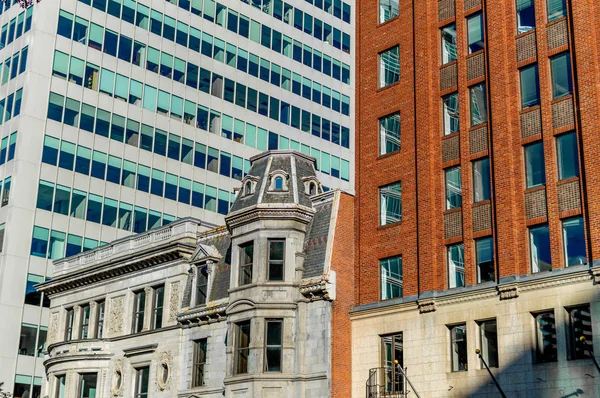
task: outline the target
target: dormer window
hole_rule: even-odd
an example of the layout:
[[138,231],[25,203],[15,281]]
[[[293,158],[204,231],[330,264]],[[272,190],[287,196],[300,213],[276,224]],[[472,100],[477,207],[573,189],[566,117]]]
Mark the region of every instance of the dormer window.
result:
[[206,266],[198,266],[197,269],[196,292],[196,305],[201,305],[206,304],[208,295],[208,271]]
[[309,184],[309,195],[311,196],[316,195],[317,191],[316,183],[312,182],[310,183]]
[[252,184],[252,182],[251,181],[247,181],[245,184],[244,191],[244,195],[249,195],[253,193]]
[[256,189],[256,185],[258,181],[258,177],[247,175],[242,182],[242,187],[240,194],[242,197],[251,195],[255,193]]
[[306,177],[302,179],[304,183],[305,192],[307,195],[312,196],[322,193],[322,189],[318,180],[314,177]]
[[276,170],[270,173],[270,180],[269,191],[280,192],[287,192],[288,188],[289,174],[282,170]]

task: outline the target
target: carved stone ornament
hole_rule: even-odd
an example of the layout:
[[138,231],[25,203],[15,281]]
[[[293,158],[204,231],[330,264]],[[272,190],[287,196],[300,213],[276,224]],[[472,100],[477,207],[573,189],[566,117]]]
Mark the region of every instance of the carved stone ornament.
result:
[[170,284],[171,288],[169,307],[169,321],[172,322],[176,321],[176,316],[179,310],[181,305],[180,292],[180,282],[175,282]]
[[124,377],[124,366],[123,359],[118,359],[115,363],[114,370],[112,375],[111,384],[111,393],[113,397],[122,396],[123,391]]
[[498,291],[500,296],[500,300],[506,300],[513,299],[519,297],[519,289],[517,284],[507,284],[509,285],[504,285],[498,286]]
[[108,330],[109,336],[113,336],[118,335],[122,333],[124,320],[125,308],[124,309],[125,301],[125,297],[123,296],[111,298],[110,305],[110,310],[108,318]]
[[418,301],[419,311],[421,314],[433,312],[436,310],[436,305],[435,300],[431,299],[427,299],[429,300],[420,300]]
[[165,351],[160,354],[158,359],[156,381],[159,392],[160,391],[168,390],[170,385],[172,369],[173,362],[171,354],[169,351]]
[[48,333],[47,344],[48,345],[52,344],[57,341],[58,328],[59,320],[59,314],[60,313],[56,312],[51,314],[50,324]]

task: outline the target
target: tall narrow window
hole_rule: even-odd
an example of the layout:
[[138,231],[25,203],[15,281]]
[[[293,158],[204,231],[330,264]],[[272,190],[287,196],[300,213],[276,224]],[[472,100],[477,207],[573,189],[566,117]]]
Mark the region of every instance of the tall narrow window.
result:
[[577,140],[575,132],[564,134],[556,137],[558,172],[559,180],[562,180],[579,176],[579,166],[578,155]]
[[545,173],[543,141],[539,141],[524,147],[526,176],[526,188],[531,188],[543,185],[546,183]]
[[240,267],[239,284],[240,286],[252,283],[252,273],[254,253],[254,246],[252,241],[240,247]]
[[538,65],[534,64],[523,68],[519,71],[520,77],[521,101],[522,108],[532,107],[540,104],[540,93],[539,84]]
[[104,322],[105,310],[105,301],[101,301],[97,303],[97,310],[96,331],[96,338],[100,339],[101,337],[102,339]]
[[550,58],[552,85],[553,99],[557,99],[568,95],[572,93],[572,81],[570,57],[568,52]]
[[389,20],[398,16],[399,14],[399,0],[379,0],[379,23],[383,23]]
[[467,351],[467,332],[466,325],[462,324],[462,325],[450,326],[451,346],[451,363],[453,372],[462,371],[468,370]]
[[80,377],[80,385],[79,398],[93,398],[97,396],[97,373],[91,373],[87,374],[82,374]]
[[158,286],[153,289],[153,305],[152,309],[153,325],[153,329],[158,329],[162,327],[163,314],[164,296],[164,285],[162,286]]
[[283,355],[282,348],[283,326],[283,320],[266,320],[265,357],[265,371],[270,372],[281,372],[282,356]]
[[393,395],[403,392],[403,373],[399,371],[399,368],[403,368],[403,334],[402,332],[391,335],[381,336],[382,350],[382,364],[386,369],[387,374],[383,393]]
[[516,0],[517,18],[517,25],[518,29],[517,34],[519,34],[535,29],[536,25],[535,18],[535,13],[534,0]]
[[484,31],[482,13],[477,13],[472,15],[467,18],[467,30],[468,44],[469,54],[479,51],[484,49]]
[[472,163],[473,167],[473,199],[474,203],[489,200],[491,195],[490,192],[490,171],[489,158],[483,158]]
[[380,196],[380,225],[386,225],[402,221],[402,207],[401,186],[401,182],[390,184],[379,188]]
[[235,324],[235,345],[236,349],[235,354],[235,374],[243,374],[248,373],[248,366],[249,352],[251,329],[251,325],[250,320],[242,322]]
[[529,228],[530,251],[532,272],[552,271],[551,259],[549,230],[547,224]]
[[56,398],[66,398],[66,374],[56,376],[56,387],[55,394]]
[[553,362],[557,361],[557,343],[555,319],[554,313],[553,311],[549,311],[536,314],[534,314],[536,326],[536,354],[535,359],[537,363],[548,362]]
[[74,310],[75,309],[71,308],[66,310],[66,316],[65,337],[65,341],[69,341],[73,339],[73,335],[74,311]]
[[81,323],[79,339],[87,339],[89,336],[89,330],[90,318],[91,308],[90,304],[86,304],[81,307]]
[[461,170],[460,166],[455,166],[445,170],[445,188],[446,206],[446,210],[462,207],[462,191]]
[[441,29],[441,41],[442,61],[442,65],[443,65],[456,60],[457,58],[457,52],[456,29],[456,24],[451,24],[446,26]]
[[199,387],[204,385],[204,380],[205,370],[207,355],[207,339],[201,339],[194,342],[194,346],[193,377],[193,383],[192,387]]
[[493,242],[492,237],[485,237],[487,238],[476,239],[476,257],[478,277],[478,283],[493,281],[494,279],[493,246]]
[[449,288],[464,287],[465,285],[464,260],[464,246],[461,242],[460,244],[451,245],[447,247],[448,276]]
[[444,131],[444,135],[454,134],[460,130],[459,113],[459,108],[458,93],[453,93],[443,97],[443,115]]
[[143,367],[135,369],[136,374],[135,393],[135,398],[147,398],[149,390],[149,367]]
[[142,331],[144,326],[145,299],[146,299],[145,291],[142,290],[135,293],[134,300],[133,328],[133,333],[138,333]]
[[285,240],[269,240],[269,249],[268,268],[268,272],[267,279],[270,281],[284,281],[284,264],[285,244]]
[[395,152],[400,150],[400,113],[395,113],[393,114],[379,119],[380,131],[380,155],[384,155],[390,153]]
[[395,46],[379,54],[379,87],[381,88],[395,83],[399,81],[400,75],[399,47]]
[[567,12],[566,4],[566,0],[546,0],[547,8],[547,12],[548,22],[556,20],[566,16]]
[[479,323],[481,351],[481,355],[488,366],[497,368],[499,366],[498,359],[497,325],[495,320],[490,320]]
[[199,266],[197,269],[196,294],[196,305],[201,305],[207,303],[208,289],[208,275],[207,268]]
[[591,313],[589,304],[582,306],[568,309],[569,319],[569,331],[568,358],[572,360],[577,359],[588,358],[593,356],[593,338]]
[[402,256],[397,256],[381,260],[380,261],[381,285],[381,299],[384,300],[398,297],[402,297],[403,293],[402,266]]
[[486,89],[485,82],[477,85],[470,88],[470,115],[471,127],[473,127],[487,122],[487,110],[486,93]]
[[583,217],[579,216],[563,220],[562,224],[565,264],[567,266],[579,265],[587,263]]

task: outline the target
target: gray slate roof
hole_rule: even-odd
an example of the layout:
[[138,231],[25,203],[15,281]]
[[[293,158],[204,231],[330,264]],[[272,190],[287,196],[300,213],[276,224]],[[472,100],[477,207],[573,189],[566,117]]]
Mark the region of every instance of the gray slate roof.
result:
[[311,278],[319,276],[325,272],[324,268],[331,221],[332,205],[331,200],[314,207],[316,212],[312,220],[309,225],[309,229],[304,244],[305,256],[303,278]]

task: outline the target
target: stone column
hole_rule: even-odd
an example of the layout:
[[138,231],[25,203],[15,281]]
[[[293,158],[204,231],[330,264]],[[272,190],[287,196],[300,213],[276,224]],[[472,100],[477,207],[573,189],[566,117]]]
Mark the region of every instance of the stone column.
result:
[[152,328],[153,316],[152,312],[153,308],[153,289],[150,287],[144,287],[145,295],[145,300],[144,315],[143,326],[142,331],[150,330]]
[[82,310],[81,306],[77,305],[73,307],[74,314],[73,318],[72,331],[72,338],[70,339],[75,340],[80,339],[80,332],[82,317]]
[[102,336],[96,336],[97,322],[97,313],[98,307],[97,302],[90,302],[90,316],[88,328],[88,337],[91,338],[99,338]]

